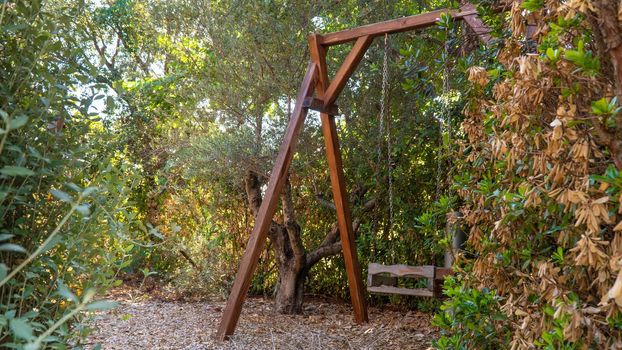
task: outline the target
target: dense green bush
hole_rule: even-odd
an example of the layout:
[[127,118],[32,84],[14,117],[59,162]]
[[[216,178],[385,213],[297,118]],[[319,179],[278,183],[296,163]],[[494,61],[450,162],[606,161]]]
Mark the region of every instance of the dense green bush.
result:
[[[614,348],[619,346],[622,334],[618,326],[622,307],[622,201],[620,174],[622,167],[622,117],[620,103],[622,99],[622,25],[619,4],[614,1],[571,2],[552,0],[513,2],[509,16],[496,16],[490,23],[497,26],[503,44],[495,59],[469,69],[469,102],[464,109],[459,169],[462,174],[455,179],[464,221],[470,230],[466,253],[460,257],[457,271],[462,274],[463,290],[448,289],[452,299],[445,304],[451,309],[492,289],[505,318],[495,318],[497,308],[482,309],[482,327],[471,328],[471,317],[454,322],[441,322],[449,333],[436,344],[446,346],[464,346],[459,340],[463,332],[473,329],[485,337],[474,336],[474,349],[489,346],[485,336],[493,329],[511,335],[498,347],[517,349],[540,347],[550,349]],[[496,1],[484,1],[482,5],[500,4]]]
[[68,324],[82,311],[111,307],[109,303],[93,300],[96,294],[117,283],[119,272],[129,263],[132,246],[126,239],[131,233],[127,230],[135,220],[130,193],[141,180],[132,164],[124,160],[117,143],[115,133],[97,111],[97,101],[104,97],[96,93],[92,70],[80,46],[76,43],[73,30],[74,18],[67,14],[61,3],[41,3],[37,1],[5,1],[0,6],[0,117],[0,258],[0,347],[17,349],[66,348],[66,340],[72,336]]
[[484,350],[502,349],[507,348],[509,336],[508,330],[498,326],[495,321],[503,320],[507,318],[500,308],[500,299],[494,292],[484,288],[480,290],[466,287],[462,282],[450,277],[445,280],[443,287],[445,295],[449,298],[440,308],[440,312],[433,318],[433,324],[441,329],[441,337],[433,343],[436,348],[445,350],[480,349]]

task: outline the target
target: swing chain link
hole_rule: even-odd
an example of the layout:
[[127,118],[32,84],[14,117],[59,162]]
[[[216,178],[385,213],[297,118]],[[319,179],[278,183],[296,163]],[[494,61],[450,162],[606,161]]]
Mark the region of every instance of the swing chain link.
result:
[[444,46],[443,65],[442,97],[440,101],[442,105],[441,115],[438,119],[439,127],[439,142],[437,156],[437,167],[436,200],[440,199],[442,192],[442,175],[441,177],[443,159],[442,161],[444,147],[443,136],[444,131],[447,130],[448,135],[447,152],[450,152],[449,143],[451,136],[451,117],[449,109],[449,105],[450,103],[448,95],[450,91],[449,78],[450,71],[449,66],[449,41],[448,39],[449,31],[447,27],[446,32],[446,38]]
[[391,123],[391,116],[389,103],[388,84],[389,75],[388,66],[389,45],[388,34],[385,34],[384,45],[383,75],[383,106],[386,111],[385,119],[387,118],[386,122],[387,138],[387,152],[388,174],[389,196],[389,228],[391,229],[393,225],[394,213],[393,183],[392,174],[393,169],[392,150]]
[[388,104],[388,84],[389,74],[388,63],[389,45],[388,34],[385,34],[384,39],[384,51],[382,75],[382,84],[380,104],[379,133],[380,141],[378,145],[378,164],[380,164],[382,157],[382,146],[385,130],[386,128],[387,158],[388,168],[387,170],[388,174],[389,214],[389,230],[393,224],[394,205],[393,204],[393,190],[392,167],[393,169],[391,150],[392,146],[391,141],[390,118],[390,112]]

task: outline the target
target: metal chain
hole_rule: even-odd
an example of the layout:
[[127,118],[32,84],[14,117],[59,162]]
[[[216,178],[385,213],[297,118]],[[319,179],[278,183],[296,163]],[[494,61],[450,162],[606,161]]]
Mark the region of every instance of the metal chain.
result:
[[[378,141],[377,156],[378,174],[378,179],[377,183],[380,184],[381,175],[382,171],[381,167],[382,155],[382,147],[384,142],[383,137],[384,139],[384,125],[385,103],[385,96],[386,76],[383,65],[382,87],[381,91],[380,106]],[[385,56],[384,61],[386,61],[386,51]],[[386,34],[385,39],[386,41]]]
[[[441,180],[443,148],[443,132],[445,131],[444,124],[448,124],[447,131],[450,138],[450,132],[451,118],[449,110],[449,97],[448,95],[450,90],[449,81],[449,73],[450,75],[448,56],[449,58],[449,44],[448,39],[449,31],[447,28],[446,31],[447,35],[444,47],[443,72],[443,76],[442,99],[441,98],[442,108],[441,115],[438,121],[439,125],[439,142],[437,156],[437,173],[436,200],[439,200],[442,192]],[[449,141],[447,147],[449,151]]]
[[386,130],[387,154],[388,170],[389,214],[389,230],[392,226],[393,222],[393,214],[394,210],[393,201],[392,159],[391,146],[390,119],[387,100],[388,98],[388,79],[389,75],[388,68],[388,55],[389,47],[388,34],[385,34],[384,41],[384,52],[382,74],[382,84],[380,104],[379,129],[378,155],[378,160],[377,164],[380,165],[382,158],[382,149],[385,130],[385,118],[386,120]]
[[388,92],[388,81],[389,79],[388,62],[389,47],[388,34],[385,34],[384,43],[383,77],[382,99],[384,100],[383,106],[386,110],[385,114],[386,119],[387,141],[387,152],[388,174],[389,196],[389,229],[393,226],[394,209],[393,186],[392,171],[393,166],[392,161],[392,154],[391,150],[392,146],[391,139],[391,117]]

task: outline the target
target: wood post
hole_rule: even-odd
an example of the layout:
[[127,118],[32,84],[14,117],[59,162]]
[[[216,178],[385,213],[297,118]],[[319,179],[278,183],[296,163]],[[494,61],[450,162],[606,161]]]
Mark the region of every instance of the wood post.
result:
[[[322,100],[324,101],[325,107],[331,105],[337,98],[345,86],[349,78],[356,68],[373,40],[372,36],[365,36],[357,39],[354,45],[329,85],[323,86],[323,95]],[[324,55],[326,55],[325,51],[324,49]],[[323,61],[325,65],[325,60],[323,60]]]
[[313,95],[318,69],[318,65],[312,62],[308,65],[306,74],[302,83],[296,100],[296,104],[287,128],[283,142],[271,173],[269,183],[263,200],[260,207],[243,257],[231,291],[216,335],[218,339],[224,340],[234,332],[240,315],[242,306],[250,285],[252,277],[265,244],[267,233],[272,221],[294,152],[295,146],[309,109],[303,107],[304,99]]
[[462,18],[484,44],[488,44],[492,38],[490,34],[492,30],[487,26],[482,21],[477,14],[477,11],[474,5],[468,2],[467,2],[460,8],[463,13],[474,13],[471,15],[466,15]]
[[[342,162],[338,138],[334,116],[326,113],[320,113],[330,174],[333,195],[336,211],[343,255],[348,279],[352,305],[353,305],[356,323],[368,322],[368,317],[363,284],[361,278],[361,270],[358,260],[350,210],[345,182]],[[317,92],[325,104],[331,105],[345,85],[347,80],[357,66],[371,42],[371,37],[365,37],[358,40],[339,70],[333,82],[329,84],[325,60],[326,50],[318,41],[318,35],[309,37],[309,43],[312,59],[319,67],[320,74],[316,87]],[[332,91],[333,96],[326,96]]]
[[354,311],[356,323],[368,322],[368,318],[363,285],[361,279],[361,271],[357,256],[354,232],[353,232],[351,215],[349,206],[347,200],[348,196],[346,191],[340,151],[335,121],[333,116],[321,112],[322,130],[324,136],[330,172],[331,183],[336,210],[343,255],[348,279],[352,304]]
[[455,255],[461,250],[463,249],[466,241],[465,233],[462,229],[459,221],[462,216],[461,212],[455,211],[447,214],[447,219],[446,230],[447,234],[451,239],[451,246],[445,251],[444,260],[444,268],[451,268],[453,264]]
[[453,20],[462,20],[466,17],[477,15],[477,11],[473,10],[464,10],[458,11],[451,9],[441,9],[416,15],[394,19],[340,31],[322,35],[318,38],[318,42],[325,47],[336,45],[356,40],[361,37],[368,36],[374,37],[384,35],[430,27],[436,25],[442,13],[446,13],[452,16]]

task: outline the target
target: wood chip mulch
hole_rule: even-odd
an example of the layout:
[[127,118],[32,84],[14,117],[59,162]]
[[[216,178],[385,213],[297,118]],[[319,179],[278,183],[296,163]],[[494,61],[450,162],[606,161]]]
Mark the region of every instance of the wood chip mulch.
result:
[[111,293],[107,298],[119,302],[120,306],[115,309],[94,314],[87,324],[94,329],[85,342],[86,348],[91,350],[97,344],[101,344],[101,349],[110,350],[184,349],[189,350],[214,349],[403,349],[427,349],[438,333],[430,324],[431,315],[414,311],[369,307],[370,322],[362,325],[354,324],[351,308],[346,304],[323,300],[317,298],[305,301],[304,315],[282,315],[275,312],[273,300],[261,298],[250,298],[246,300],[236,333],[228,342],[219,342],[213,338],[224,307],[225,301],[196,301],[164,300],[156,296],[125,288]]

